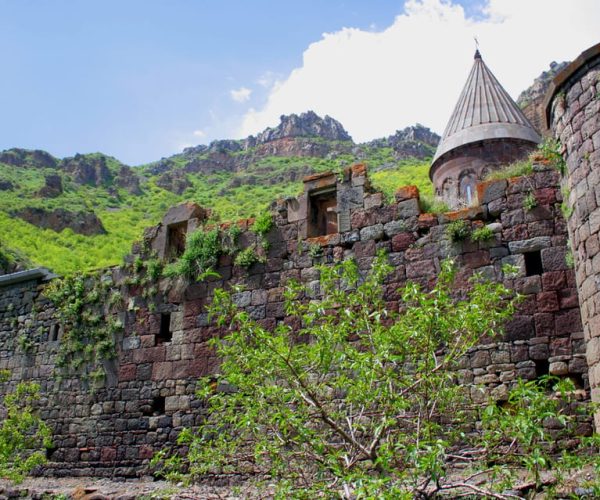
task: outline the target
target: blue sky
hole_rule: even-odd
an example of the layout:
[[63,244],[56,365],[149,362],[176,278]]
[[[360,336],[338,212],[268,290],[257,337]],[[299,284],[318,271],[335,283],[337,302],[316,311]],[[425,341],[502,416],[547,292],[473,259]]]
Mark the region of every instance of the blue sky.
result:
[[[58,156],[102,150],[132,165],[154,160],[181,150],[184,146],[253,133],[267,125],[276,126],[279,114],[311,108],[320,113],[329,112],[352,132],[352,122],[374,124],[365,132],[355,125],[357,139],[365,139],[371,129],[373,137],[413,123],[413,114],[383,119],[385,105],[373,103],[383,116],[360,113],[361,103],[369,98],[370,81],[377,83],[379,66],[368,67],[360,57],[372,58],[361,47],[362,39],[378,46],[389,66],[403,68],[403,79],[408,79],[402,56],[439,43],[432,32],[412,44],[393,40],[391,29],[398,15],[404,15],[401,33],[408,37],[410,23],[424,22],[425,8],[419,0],[412,0],[412,14],[406,12],[403,1],[381,0],[305,0],[301,1],[235,0],[87,0],[0,0],[0,48],[3,71],[0,80],[0,149],[19,147],[45,149]],[[482,19],[481,2],[456,2],[423,0],[429,9],[441,11],[442,23],[461,22],[460,42],[472,45],[472,33],[465,34],[465,25]],[[319,94],[320,77],[332,86],[339,75],[338,87],[353,92],[338,104],[335,89]],[[335,75],[328,73],[334,64],[353,50],[357,51],[355,68],[352,57]],[[357,74],[366,79],[357,90],[351,88]],[[593,9],[593,4],[586,0],[571,0],[582,4]],[[467,77],[461,66],[456,82]],[[356,100],[357,115],[349,114]],[[573,53],[573,58],[587,46],[581,46]],[[394,79],[384,72],[381,78]],[[470,54],[463,58],[470,65]],[[530,73],[539,74],[543,66]],[[377,123],[387,124],[379,130]]]

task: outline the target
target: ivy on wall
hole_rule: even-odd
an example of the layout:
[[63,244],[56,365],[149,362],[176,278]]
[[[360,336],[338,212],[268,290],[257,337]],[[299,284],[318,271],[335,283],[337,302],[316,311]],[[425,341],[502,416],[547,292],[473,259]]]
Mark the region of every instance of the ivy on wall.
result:
[[45,297],[52,301],[56,307],[58,319],[63,327],[63,334],[60,340],[56,361],[57,375],[75,375],[85,384],[92,383],[92,389],[102,384],[106,376],[104,362],[115,357],[115,336],[123,327],[122,323],[117,319],[113,309],[119,304],[111,290],[112,279],[107,275],[78,273],[59,279],[53,280],[44,292]]

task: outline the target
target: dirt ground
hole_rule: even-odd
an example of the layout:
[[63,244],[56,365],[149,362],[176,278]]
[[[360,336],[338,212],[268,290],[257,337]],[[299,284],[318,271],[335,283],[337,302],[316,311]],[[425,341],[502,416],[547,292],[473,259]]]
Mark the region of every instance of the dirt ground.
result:
[[234,500],[248,498],[261,498],[255,490],[250,490],[242,486],[238,488],[215,486],[206,486],[198,485],[187,487],[163,481],[154,481],[150,478],[128,481],[117,481],[101,478],[29,478],[17,486],[5,480],[0,480],[0,500],[8,498],[28,498],[40,500],[127,500],[178,499],[211,499]]

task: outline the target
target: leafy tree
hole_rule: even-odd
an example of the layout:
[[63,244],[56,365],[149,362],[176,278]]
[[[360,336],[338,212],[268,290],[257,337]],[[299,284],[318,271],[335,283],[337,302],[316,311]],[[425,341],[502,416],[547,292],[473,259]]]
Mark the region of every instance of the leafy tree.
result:
[[[332,267],[321,267],[319,299],[315,299],[316,291],[291,282],[285,293],[286,321],[268,330],[236,307],[230,293],[217,290],[211,312],[227,330],[222,338],[213,341],[222,362],[218,379],[203,379],[199,397],[207,398],[207,421],[196,431],[186,430],[179,438],[190,449],[185,459],[174,455],[163,463],[170,476],[178,478],[183,464],[192,479],[208,473],[262,473],[275,481],[278,497],[313,498],[318,495],[352,498],[410,498],[454,486],[445,483],[447,455],[469,432],[467,415],[473,412],[463,388],[455,381],[454,370],[459,359],[484,336],[496,335],[502,323],[514,312],[515,298],[504,286],[473,278],[470,291],[460,300],[453,296],[454,271],[451,262],[444,262],[436,284],[430,292],[411,282],[401,290],[401,306],[384,301],[384,283],[392,269],[379,254],[369,272],[363,275],[352,260]],[[165,452],[156,458],[155,463],[165,458]]]
[[[39,397],[39,386],[34,383],[21,382],[17,385],[15,390],[5,395],[0,409],[0,413],[3,418],[0,422],[0,478],[7,478],[19,483],[32,469],[46,462],[44,449],[51,446],[51,431],[32,408]],[[0,383],[8,381],[10,373],[6,371],[0,371]]]

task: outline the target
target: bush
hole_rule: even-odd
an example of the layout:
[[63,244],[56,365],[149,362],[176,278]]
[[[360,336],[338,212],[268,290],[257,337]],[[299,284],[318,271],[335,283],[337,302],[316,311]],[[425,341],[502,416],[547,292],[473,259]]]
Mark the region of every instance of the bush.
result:
[[254,233],[262,237],[264,237],[273,227],[273,215],[269,212],[263,212],[256,218],[251,228]]
[[248,268],[254,264],[261,261],[259,257],[256,252],[256,247],[247,247],[239,252],[236,256],[234,260],[234,264],[244,268]]
[[561,153],[561,143],[557,140],[550,138],[546,138],[543,142],[538,145],[538,149],[539,153],[543,158],[546,161],[563,175],[565,174],[566,168],[566,164]]
[[493,238],[494,234],[492,230],[489,226],[484,226],[473,230],[471,236],[471,240],[475,242],[484,242],[489,240]]
[[[44,450],[51,446],[51,431],[31,407],[39,400],[39,385],[32,383],[26,383],[22,382],[17,385],[15,390],[6,394],[2,403],[4,415],[4,419],[0,422],[0,478],[6,478],[19,483],[36,467],[46,462]],[[0,383],[6,382],[10,376],[10,372],[0,371]]]
[[188,235],[186,243],[185,251],[177,261],[166,266],[162,274],[168,277],[176,277],[181,276],[190,279],[201,279],[208,274],[213,274],[216,266],[218,262],[218,258],[222,250],[219,235],[219,230],[216,228],[206,231],[202,227]]
[[498,170],[493,170],[486,176],[485,180],[498,180],[529,175],[533,173],[533,168],[531,159],[527,159],[525,160],[517,161],[510,164]]
[[470,225],[466,221],[461,219],[452,222],[447,225],[446,230],[446,235],[454,242],[459,242],[464,240],[468,238],[471,233]]
[[227,331],[221,338],[211,340],[222,362],[218,379],[202,379],[198,396],[207,404],[207,420],[196,430],[185,430],[179,439],[190,451],[185,457],[157,455],[155,464],[161,460],[170,479],[194,479],[206,474],[257,471],[266,474],[275,485],[277,498],[397,498],[430,497],[426,491],[453,487],[444,477],[446,453],[459,442],[468,402],[462,389],[451,376],[458,360],[485,335],[493,336],[515,308],[512,301],[502,300],[511,293],[502,286],[474,280],[467,300],[457,301],[452,298],[454,272],[450,262],[444,262],[436,285],[430,293],[409,282],[401,291],[403,307],[389,309],[384,299],[384,282],[392,269],[380,253],[369,272],[363,276],[355,263],[349,260],[333,267],[319,266],[322,298],[306,301],[315,292],[292,282],[285,291],[285,311],[290,320],[267,330],[243,311],[238,310],[230,293],[218,289],[210,312]]
[[423,213],[427,213],[436,214],[445,213],[451,211],[447,203],[432,196],[422,196],[419,201],[420,208]]

